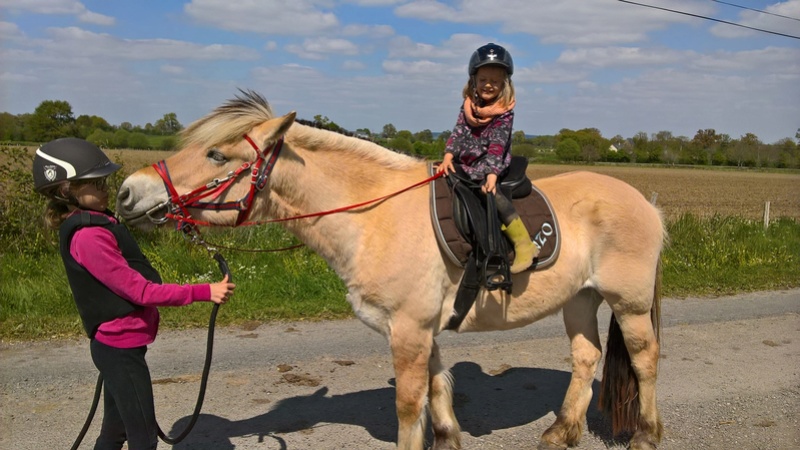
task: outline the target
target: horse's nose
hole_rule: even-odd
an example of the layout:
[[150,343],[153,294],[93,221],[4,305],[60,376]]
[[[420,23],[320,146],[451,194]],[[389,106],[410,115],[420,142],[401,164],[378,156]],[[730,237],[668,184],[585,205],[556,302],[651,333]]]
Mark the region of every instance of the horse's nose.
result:
[[130,211],[132,207],[129,201],[131,197],[131,189],[123,184],[120,188],[117,194],[117,209],[123,209],[126,211]]

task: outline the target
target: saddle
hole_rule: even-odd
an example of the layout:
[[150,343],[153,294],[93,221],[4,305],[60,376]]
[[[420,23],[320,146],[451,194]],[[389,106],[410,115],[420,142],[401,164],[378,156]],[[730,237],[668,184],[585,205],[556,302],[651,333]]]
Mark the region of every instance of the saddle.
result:
[[[443,251],[453,263],[465,269],[456,299],[456,311],[446,329],[457,328],[474,302],[481,288],[489,290],[501,289],[511,293],[511,278],[508,268],[508,261],[513,261],[514,255],[512,244],[501,230],[493,196],[484,195],[477,186],[466,175],[457,173],[435,179],[431,189],[431,210],[436,237]],[[528,270],[535,270],[547,267],[557,259],[560,243],[557,219],[547,198],[531,182],[526,175],[527,159],[523,157],[513,157],[508,173],[499,181],[498,188],[511,200],[514,207],[530,233],[533,241],[539,248],[539,253]],[[431,175],[437,170],[432,163],[429,168]]]

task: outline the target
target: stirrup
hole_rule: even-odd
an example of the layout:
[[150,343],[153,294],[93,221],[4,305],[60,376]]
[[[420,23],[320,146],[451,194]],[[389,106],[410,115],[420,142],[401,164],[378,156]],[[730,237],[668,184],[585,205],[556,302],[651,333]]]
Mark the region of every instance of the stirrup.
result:
[[[499,289],[504,289],[507,293],[511,293],[512,285],[512,280],[510,271],[510,267],[506,258],[504,258],[498,254],[488,255],[484,260],[481,268],[481,272],[483,276],[487,290],[491,291]],[[494,261],[498,267],[494,271],[490,272],[490,262]]]

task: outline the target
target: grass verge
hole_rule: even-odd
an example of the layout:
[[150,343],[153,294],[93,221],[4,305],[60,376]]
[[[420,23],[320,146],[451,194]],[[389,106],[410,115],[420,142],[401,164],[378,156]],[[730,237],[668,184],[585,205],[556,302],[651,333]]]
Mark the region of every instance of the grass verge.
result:
[[[765,230],[760,222],[734,217],[699,218],[691,214],[666,224],[672,240],[663,253],[663,294],[669,297],[725,295],[749,291],[794,288],[800,286],[800,223],[792,219],[779,219]],[[251,253],[223,250],[237,285],[236,299],[221,308],[217,323],[222,326],[241,324],[254,321],[339,319],[352,316],[342,282],[319,256],[304,247],[296,250],[270,253]],[[59,338],[80,336],[82,331],[60,258],[54,247],[52,252],[40,252],[31,255],[3,253],[0,271],[0,339],[5,341]],[[191,283],[215,281],[221,278],[216,264],[203,248],[187,242],[180,234],[167,228],[151,233],[134,232],[143,250],[167,283]],[[242,229],[212,229],[203,234],[208,241],[221,246],[244,248],[283,248],[298,242],[277,225]],[[179,308],[162,308],[162,327],[176,329],[207,326],[211,303],[201,303]]]

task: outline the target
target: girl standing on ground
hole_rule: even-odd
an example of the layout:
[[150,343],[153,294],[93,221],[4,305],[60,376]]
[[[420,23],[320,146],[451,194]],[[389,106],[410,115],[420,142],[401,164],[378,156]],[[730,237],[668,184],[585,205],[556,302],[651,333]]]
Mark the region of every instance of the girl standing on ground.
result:
[[92,361],[103,376],[104,417],[94,450],[119,450],[127,440],[129,450],[148,450],[157,448],[158,429],[155,417],[151,378],[145,358],[147,346],[155,340],[159,323],[158,306],[182,306],[198,301],[209,301],[219,304],[225,303],[233,293],[235,285],[228,282],[227,274],[219,283],[189,285],[161,284],[160,275],[150,264],[125,226],[119,223],[108,209],[109,192],[106,177],[120,169],[95,145],[78,138],[62,138],[50,142],[37,149],[33,164],[35,190],[51,199],[44,216],[49,227],[59,230],[60,251],[74,299],[90,342]]
[[509,199],[497,187],[497,181],[505,176],[511,160],[511,146],[515,101],[515,95],[511,77],[513,73],[513,61],[509,52],[501,46],[490,43],[477,49],[471,57],[468,68],[469,78],[462,92],[464,100],[455,126],[447,142],[443,162],[439,165],[437,172],[451,173],[460,172],[481,185],[482,192],[495,194],[498,213],[506,234],[514,245],[515,259],[509,270],[512,274],[522,272],[531,266],[533,258],[538,254],[538,247],[533,243],[528,231]]

